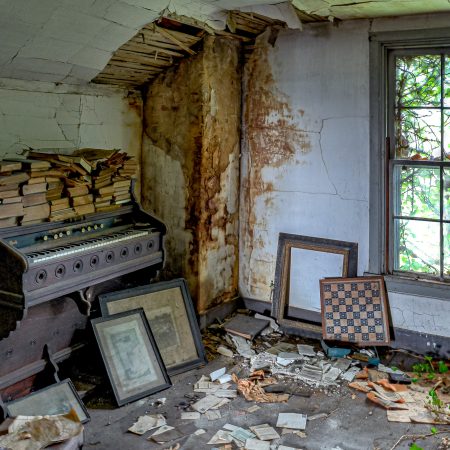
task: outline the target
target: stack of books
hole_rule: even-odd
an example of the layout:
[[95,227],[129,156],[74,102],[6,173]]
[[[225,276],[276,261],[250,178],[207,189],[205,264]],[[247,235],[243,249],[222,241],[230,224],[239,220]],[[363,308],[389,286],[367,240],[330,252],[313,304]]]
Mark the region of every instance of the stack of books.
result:
[[0,162],[0,228],[18,225],[30,225],[48,220],[59,221],[76,218],[92,213],[116,209],[132,200],[132,181],[137,175],[139,167],[135,158],[117,150],[81,149],[70,155],[66,155],[30,150],[27,154],[27,159],[12,159]]
[[0,161],[0,228],[15,226],[23,215],[23,209],[22,196],[20,192],[20,185],[28,180],[29,176],[21,171],[23,165],[19,162]]

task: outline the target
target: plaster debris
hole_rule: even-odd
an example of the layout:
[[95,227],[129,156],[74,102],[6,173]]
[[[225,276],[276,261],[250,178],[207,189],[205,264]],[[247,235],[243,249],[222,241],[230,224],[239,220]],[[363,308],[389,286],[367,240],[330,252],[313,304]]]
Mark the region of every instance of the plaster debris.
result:
[[328,414],[324,413],[318,413],[307,417],[307,419],[308,421],[312,421],[328,417]]
[[210,380],[213,382],[220,378],[221,376],[225,375],[226,371],[226,368],[224,367],[222,368],[217,370],[211,373],[210,374]]
[[230,335],[230,337],[232,341],[235,346],[237,352],[242,356],[247,358],[251,358],[251,357],[256,355],[255,351],[252,349],[249,343],[245,338],[238,336]]
[[301,355],[310,356],[312,357],[316,356],[316,352],[314,350],[313,346],[309,345],[302,344],[298,344],[297,347],[298,353]]
[[305,430],[306,426],[307,419],[307,415],[295,413],[279,413],[277,422],[276,426],[279,427],[292,429]]
[[227,383],[232,380],[232,378],[230,374],[225,374],[216,379],[221,384]]

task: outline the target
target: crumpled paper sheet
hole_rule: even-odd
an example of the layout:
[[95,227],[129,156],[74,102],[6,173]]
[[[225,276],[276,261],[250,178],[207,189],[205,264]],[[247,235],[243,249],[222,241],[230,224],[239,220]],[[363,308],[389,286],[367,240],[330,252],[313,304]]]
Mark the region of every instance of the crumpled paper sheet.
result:
[[282,394],[266,393],[262,387],[254,381],[246,379],[240,379],[234,374],[232,374],[233,380],[236,383],[238,391],[244,396],[246,400],[251,401],[272,403],[285,402],[289,399],[289,394]]
[[67,414],[63,415],[35,416],[17,416],[8,428],[8,434],[0,436],[0,447],[12,450],[39,450],[45,448],[50,445],[68,440],[82,433],[83,427],[74,409]]

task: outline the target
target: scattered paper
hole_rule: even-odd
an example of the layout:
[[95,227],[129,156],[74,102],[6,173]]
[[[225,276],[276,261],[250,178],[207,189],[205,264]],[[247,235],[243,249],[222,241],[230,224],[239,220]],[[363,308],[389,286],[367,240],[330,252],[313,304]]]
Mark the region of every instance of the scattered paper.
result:
[[259,439],[250,438],[246,440],[245,445],[245,450],[270,450],[270,443],[266,441],[259,440]]
[[173,427],[167,427],[169,429],[166,429],[157,434],[155,433],[147,440],[152,440],[159,443],[163,443],[171,441],[177,439],[182,438],[183,434]]
[[135,434],[142,435],[149,431],[153,429],[158,428],[166,424],[166,420],[164,416],[160,414],[155,415],[151,415],[139,416],[138,420],[127,430]]
[[237,430],[240,427],[230,424],[229,425],[228,423],[223,426],[224,429],[232,432],[233,431]]
[[300,355],[311,356],[316,356],[316,352],[314,350],[313,346],[304,344],[298,344],[297,347],[298,352]]
[[294,413],[279,413],[277,422],[276,427],[282,427],[286,428],[304,430],[306,427],[307,415]]
[[218,410],[208,410],[205,414],[205,415],[209,421],[213,421],[221,418],[222,417],[220,411]]
[[181,415],[181,419],[184,420],[195,420],[200,419],[201,415],[199,412],[182,412]]
[[220,403],[222,399],[212,395],[207,395],[207,396],[201,399],[192,405],[191,405],[193,409],[201,413],[205,413],[206,411]]
[[165,425],[163,425],[153,433],[152,432],[152,437],[155,436],[159,435],[168,431],[175,429],[173,426]]
[[257,437],[251,432],[250,431],[240,427],[238,427],[233,431],[232,431],[230,435],[233,440],[239,441],[244,444],[249,439]]
[[220,408],[231,401],[229,398],[223,398],[220,403],[219,403],[215,406],[209,409],[211,410],[215,410]]
[[197,436],[201,435],[206,433],[206,430],[202,429],[197,429],[193,434]]
[[231,434],[230,431],[218,430],[214,436],[209,440],[207,444],[209,445],[218,444],[227,444],[232,442]]
[[263,441],[267,441],[280,438],[280,436],[275,429],[268,424],[260,424],[262,425],[251,426],[250,428],[251,430],[258,438],[259,439]]
[[226,368],[224,367],[222,368],[217,370],[211,373],[210,374],[210,380],[213,381],[217,380],[218,379],[226,373]]

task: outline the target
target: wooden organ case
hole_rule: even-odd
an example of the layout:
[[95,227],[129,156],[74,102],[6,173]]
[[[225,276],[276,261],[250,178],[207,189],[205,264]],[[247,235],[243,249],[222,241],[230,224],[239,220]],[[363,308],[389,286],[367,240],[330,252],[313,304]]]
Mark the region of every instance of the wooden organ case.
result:
[[0,230],[0,392],[3,400],[7,401],[23,394],[36,375],[45,367],[49,360],[53,363],[67,358],[73,350],[82,345],[92,302],[98,293],[116,290],[121,284],[124,277],[135,276],[134,282],[148,283],[151,277],[162,267],[164,259],[163,239],[166,229],[163,223],[141,209],[137,202],[132,203],[112,212],[86,215],[83,219],[70,222],[55,222]]

